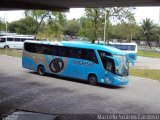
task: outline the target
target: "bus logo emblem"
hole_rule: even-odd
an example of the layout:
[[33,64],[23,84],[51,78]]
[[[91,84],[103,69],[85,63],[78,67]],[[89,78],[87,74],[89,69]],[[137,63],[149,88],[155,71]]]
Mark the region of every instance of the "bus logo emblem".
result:
[[63,61],[59,58],[56,58],[52,60],[49,66],[51,71],[54,73],[58,73],[59,72],[63,69],[64,65]]

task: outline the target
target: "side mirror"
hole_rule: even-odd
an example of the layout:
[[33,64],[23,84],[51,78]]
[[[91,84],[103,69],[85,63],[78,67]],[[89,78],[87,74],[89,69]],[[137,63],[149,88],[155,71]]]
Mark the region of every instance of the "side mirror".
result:
[[118,59],[110,56],[106,56],[105,54],[105,57],[109,58],[114,60],[116,66],[119,66],[119,62]]
[[134,60],[129,57],[130,54],[126,54],[126,57],[128,61],[132,63],[132,66],[134,66]]

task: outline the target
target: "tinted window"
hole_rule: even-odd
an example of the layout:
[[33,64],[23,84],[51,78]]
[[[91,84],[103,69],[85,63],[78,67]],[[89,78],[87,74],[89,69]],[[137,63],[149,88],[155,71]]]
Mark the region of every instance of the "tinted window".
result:
[[135,45],[129,45],[128,44],[127,49],[131,51],[135,51]]
[[98,63],[98,61],[94,50],[88,49],[75,48],[71,47],[56,46],[52,45],[37,44],[35,43],[25,43],[24,47],[26,51],[27,51],[40,54],[54,55],[57,56],[68,57],[82,59],[89,60],[95,63]]
[[115,49],[116,48],[121,50],[121,45],[115,45]]
[[25,50],[30,52],[42,54],[55,55],[57,55],[56,51],[58,51],[56,49],[58,48],[56,46],[48,45],[41,44],[31,43],[25,43],[25,47],[24,45]]
[[109,58],[104,57],[106,58],[104,58],[104,62],[103,65],[104,63],[104,68],[108,71],[113,72],[111,73],[115,73],[115,64],[113,60]]
[[6,42],[6,38],[0,38],[0,42]]
[[98,52],[101,58],[105,56],[112,56],[112,54],[108,52],[104,51],[98,50]]
[[23,42],[28,39],[26,38],[21,38],[21,41]]
[[14,38],[14,41],[20,42],[20,38]]
[[35,50],[35,44],[27,43],[25,43],[24,47],[26,51],[31,52],[33,52],[34,54]]
[[79,58],[78,55],[78,49],[76,48],[69,48],[69,57],[74,58]]
[[42,54],[44,54],[44,45],[39,44],[35,44],[34,49],[35,47],[35,53]]
[[98,61],[94,50],[90,49],[76,48],[74,48],[70,47],[69,50],[69,57],[74,58],[87,60],[91,61],[95,63],[98,63]]
[[90,49],[82,49],[82,57],[81,55],[82,59],[84,59],[89,60],[95,63],[98,63],[98,61],[94,50]]
[[120,44],[121,48],[120,50],[127,50],[127,45],[121,45]]
[[13,41],[13,38],[7,38],[7,41]]
[[43,45],[44,47],[44,54],[53,55],[57,55],[57,46],[49,45]]
[[57,46],[57,56],[69,57],[69,51],[70,51],[69,47]]
[[106,70],[111,72],[114,73],[115,71],[115,66],[114,68],[115,65],[113,60],[109,58],[105,57],[106,56],[112,56],[111,53],[103,51],[98,50],[98,52],[100,56],[104,69],[106,69]]
[[123,50],[135,51],[135,45],[115,45],[113,44],[111,45],[112,44],[108,45],[114,47],[118,49]]
[[29,40],[35,40],[33,39],[26,39]]

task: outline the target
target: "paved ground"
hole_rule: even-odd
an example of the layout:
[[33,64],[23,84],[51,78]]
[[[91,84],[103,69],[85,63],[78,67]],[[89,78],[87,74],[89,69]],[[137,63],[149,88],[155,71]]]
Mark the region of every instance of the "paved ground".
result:
[[142,57],[138,56],[138,57],[135,64],[134,68],[143,69],[157,69],[158,70],[159,69],[160,71],[160,58],[156,58]]
[[17,109],[25,110],[55,114],[85,114],[89,113],[92,114],[97,113],[95,114],[104,113],[160,113],[160,81],[148,80],[136,77],[132,77],[128,86],[120,87],[98,86],[91,86],[86,83],[82,82],[78,82],[72,79],[60,78],[51,75],[43,76],[39,76],[34,72],[26,70],[21,67],[21,59],[0,55],[0,113],[9,113]]

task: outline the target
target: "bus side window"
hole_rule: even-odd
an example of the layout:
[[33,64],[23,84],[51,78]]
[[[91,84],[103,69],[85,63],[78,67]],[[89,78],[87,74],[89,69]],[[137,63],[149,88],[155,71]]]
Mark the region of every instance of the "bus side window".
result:
[[26,39],[25,38],[21,38],[21,42],[24,42]]
[[69,48],[67,47],[59,46],[57,47],[58,49],[58,56],[67,57],[69,56]]
[[121,45],[121,50],[127,50],[127,45]]
[[32,47],[34,44],[26,43],[25,42],[24,49],[29,52],[33,52]]
[[134,51],[135,51],[135,45],[128,45],[127,48],[127,50]]
[[35,53],[42,54],[44,53],[43,45],[41,44],[35,44]]
[[99,50],[98,51],[98,52],[101,58],[105,56],[112,56],[111,53]]
[[43,54],[52,55],[57,55],[57,46],[51,45],[43,45],[42,49],[43,47]]
[[90,49],[84,49],[83,51],[82,58],[88,60],[89,60],[95,63],[98,63],[98,61],[94,50]]
[[106,58],[105,59],[105,68],[106,70],[111,72],[114,73],[115,73],[114,61],[112,59]]
[[69,57],[73,58],[77,58],[77,50],[79,49],[75,48],[69,48]]
[[44,50],[44,54],[51,55],[52,52],[51,51],[50,45],[43,45],[45,46]]
[[0,38],[0,42],[6,42],[6,38]]
[[7,41],[13,41],[13,38],[7,38]]
[[121,45],[115,45],[117,49],[121,49],[120,50],[122,49],[121,46]]
[[20,42],[20,38],[14,38],[14,41]]

